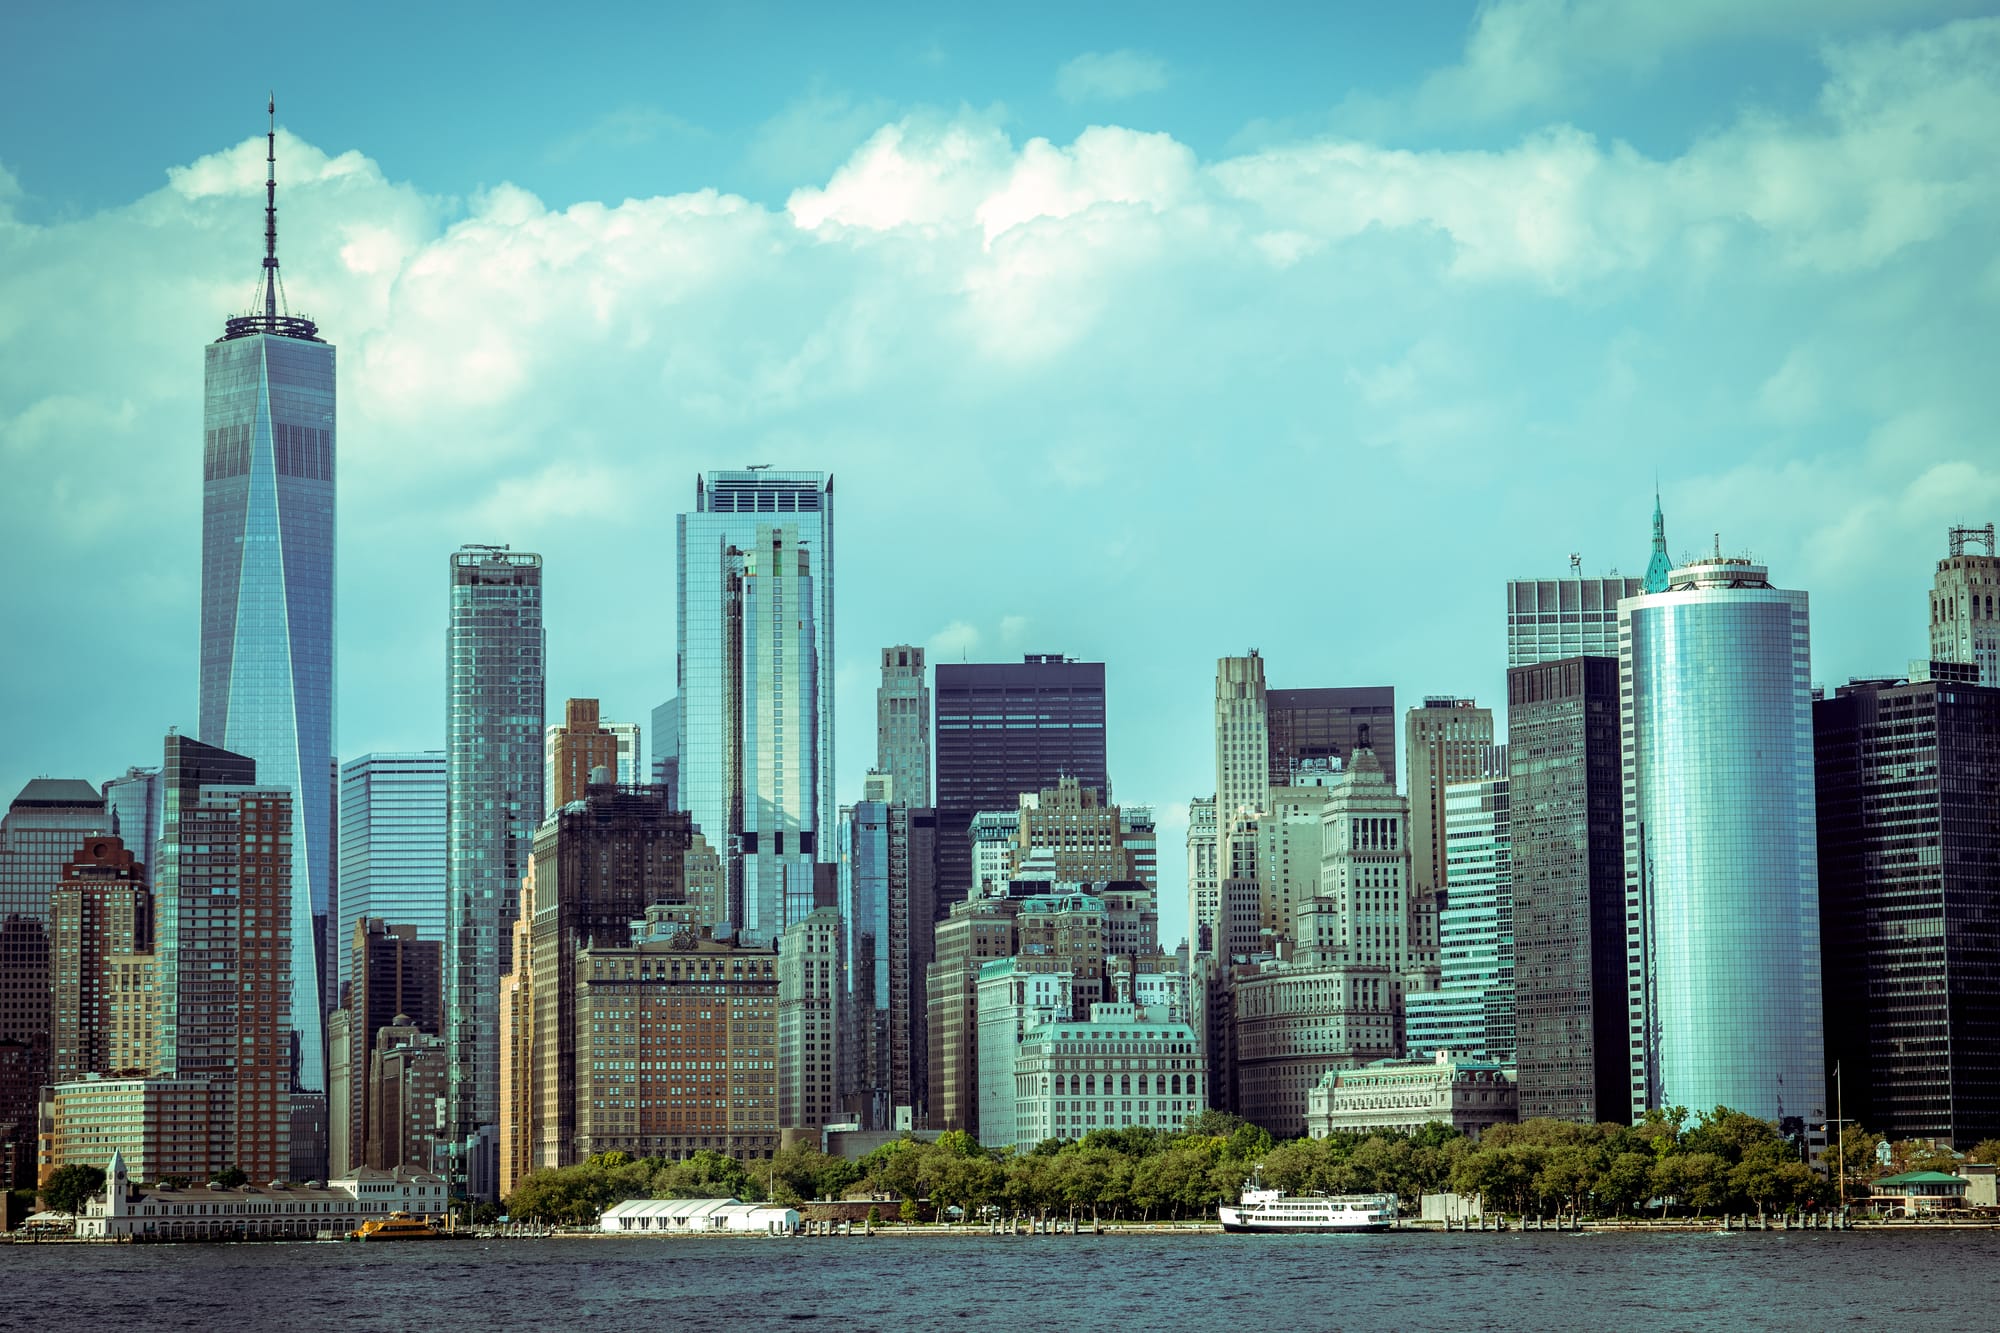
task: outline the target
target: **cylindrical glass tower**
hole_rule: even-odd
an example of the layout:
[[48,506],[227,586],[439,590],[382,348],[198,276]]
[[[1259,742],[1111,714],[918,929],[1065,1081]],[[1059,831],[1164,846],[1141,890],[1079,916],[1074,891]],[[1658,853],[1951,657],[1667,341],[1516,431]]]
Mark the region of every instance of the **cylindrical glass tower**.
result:
[[1624,748],[1629,974],[1632,1004],[1632,1104],[1635,1117],[1650,1108],[1678,1106],[1703,1113],[1722,1105],[1798,1129],[1818,1126],[1826,1114],[1819,947],[1808,595],[1771,587],[1764,566],[1718,555],[1672,570],[1666,590],[1623,599],[1619,605]]

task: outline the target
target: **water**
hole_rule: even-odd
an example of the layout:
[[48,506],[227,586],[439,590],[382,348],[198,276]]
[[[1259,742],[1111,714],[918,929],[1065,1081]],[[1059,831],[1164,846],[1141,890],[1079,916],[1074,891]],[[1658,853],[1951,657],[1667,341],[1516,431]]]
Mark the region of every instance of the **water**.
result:
[[833,1238],[808,1240],[639,1238],[361,1245],[0,1246],[0,1327],[169,1329],[666,1328],[747,1330],[820,1320],[832,1329],[971,1328],[1339,1329],[1501,1327],[1621,1329],[1993,1328],[2000,1287],[2000,1231],[1871,1233],[1390,1235],[1310,1237],[1190,1236]]

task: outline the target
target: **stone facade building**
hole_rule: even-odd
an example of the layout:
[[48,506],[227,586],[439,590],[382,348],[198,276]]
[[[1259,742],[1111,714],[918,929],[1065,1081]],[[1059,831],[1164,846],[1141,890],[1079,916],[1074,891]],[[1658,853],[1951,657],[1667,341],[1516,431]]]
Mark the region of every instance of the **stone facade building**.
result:
[[1313,1138],[1324,1138],[1336,1131],[1365,1135],[1377,1132],[1411,1133],[1437,1122],[1475,1139],[1494,1125],[1516,1123],[1519,1102],[1513,1082],[1501,1065],[1440,1052],[1430,1059],[1382,1060],[1357,1068],[1328,1071],[1310,1090],[1305,1130]]
[[1098,1002],[1083,1021],[1054,1016],[1024,1032],[1014,1062],[1014,1147],[1025,1152],[1046,1138],[1075,1139],[1092,1130],[1139,1126],[1172,1132],[1208,1108],[1203,1043],[1188,1024],[1163,1019],[1150,1010],[1126,1002]]

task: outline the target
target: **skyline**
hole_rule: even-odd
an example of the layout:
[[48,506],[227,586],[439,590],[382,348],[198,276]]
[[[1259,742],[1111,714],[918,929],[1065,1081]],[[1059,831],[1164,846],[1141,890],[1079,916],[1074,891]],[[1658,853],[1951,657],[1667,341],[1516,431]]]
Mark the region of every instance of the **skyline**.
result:
[[[2000,297],[2000,264],[1980,227],[2000,178],[1976,127],[2000,117],[2000,22],[1990,20],[1779,41],[1810,86],[1750,79],[1643,132],[1602,71],[1575,97],[1517,99],[1490,119],[1403,135],[1364,133],[1360,106],[1309,130],[1275,92],[1261,144],[1196,130],[1175,93],[1202,70],[1142,30],[1038,64],[1037,98],[1010,112],[891,104],[857,119],[836,155],[744,196],[649,196],[645,172],[594,186],[518,154],[549,196],[454,178],[381,128],[349,134],[333,97],[279,98],[279,204],[291,305],[343,351],[339,755],[443,748],[445,594],[434,572],[461,542],[504,542],[546,555],[550,710],[576,695],[637,721],[673,694],[673,515],[695,474],[757,462],[837,474],[849,532],[842,558],[836,801],[859,799],[880,648],[913,642],[937,665],[1050,652],[1106,663],[1110,773],[1119,800],[1160,812],[1162,935],[1185,931],[1180,839],[1187,799],[1213,789],[1209,701],[1216,658],[1260,647],[1274,688],[1390,684],[1409,707],[1428,694],[1470,695],[1504,716],[1505,579],[1560,576],[1579,549],[1585,574],[1643,573],[1656,467],[1672,553],[1755,550],[1780,586],[1812,595],[1814,680],[1898,672],[1927,650],[1923,604],[1951,522],[1987,523],[2000,503],[1977,334]],[[36,775],[104,780],[154,759],[168,726],[195,734],[201,350],[255,276],[263,184],[262,86],[225,99],[165,188],[139,193],[128,170],[64,182],[41,153],[0,138],[0,310],[37,313],[0,324],[0,454],[12,479],[0,507],[16,577],[0,597],[18,644],[73,644],[80,609],[121,625],[120,653],[10,652],[1,687],[17,738],[0,770],[8,794]],[[1425,87],[1475,68],[1500,4],[1461,34],[1404,33]],[[1677,49],[1742,52],[1726,25]]]

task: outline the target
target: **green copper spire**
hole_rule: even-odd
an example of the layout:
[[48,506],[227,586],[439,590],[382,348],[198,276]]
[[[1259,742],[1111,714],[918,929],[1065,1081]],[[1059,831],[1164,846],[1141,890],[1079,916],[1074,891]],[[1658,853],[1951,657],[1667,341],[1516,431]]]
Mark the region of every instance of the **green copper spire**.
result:
[[1671,564],[1666,545],[1663,516],[1658,490],[1656,486],[1656,500],[1652,523],[1652,553],[1644,580],[1645,593],[1656,593],[1668,590]]

